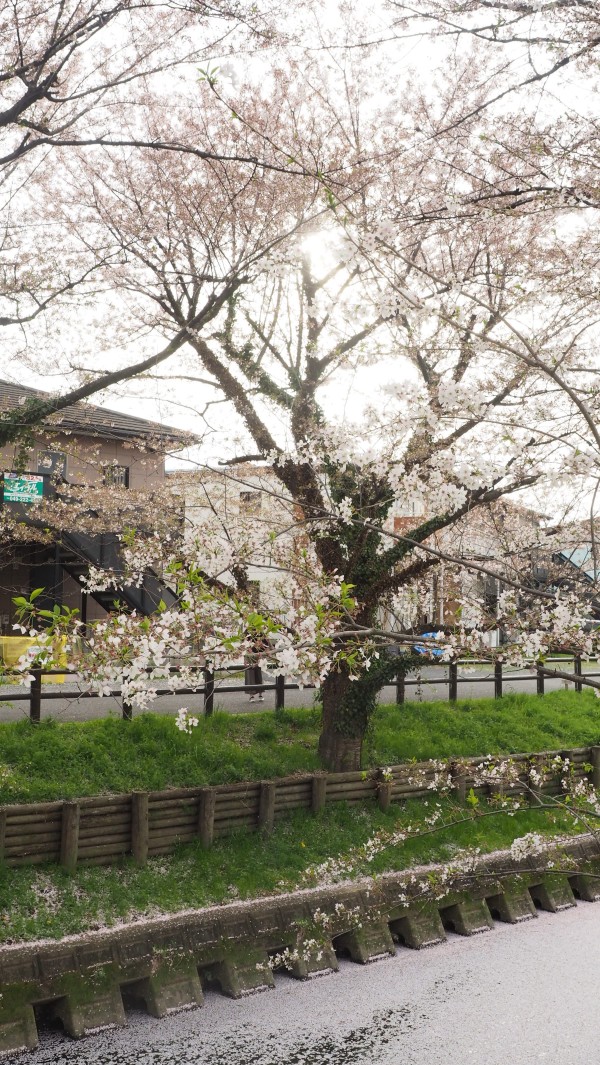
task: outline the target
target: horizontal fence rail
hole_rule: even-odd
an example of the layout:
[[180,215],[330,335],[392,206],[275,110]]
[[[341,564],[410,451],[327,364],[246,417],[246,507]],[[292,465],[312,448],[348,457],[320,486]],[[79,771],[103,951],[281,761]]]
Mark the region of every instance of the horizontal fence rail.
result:
[[[445,676],[398,675],[392,683],[395,687],[395,701],[399,706],[405,702],[407,689],[414,688],[420,692],[423,687],[446,687],[448,701],[453,702],[459,698],[461,684],[493,684],[495,699],[503,696],[505,682],[532,685],[537,695],[545,695],[545,681],[551,679],[534,663],[516,672],[499,661],[492,665],[484,660],[459,660],[443,665]],[[288,682],[282,674],[269,674],[269,681],[261,684],[224,684],[209,670],[204,670],[204,683],[196,687],[179,687],[156,689],[156,697],[179,695],[195,695],[202,699],[202,711],[207,717],[213,713],[216,699],[239,693],[259,695],[273,691],[275,695],[275,712],[285,709],[285,692],[305,689],[314,690],[316,685]],[[27,673],[30,678],[29,691],[13,693],[5,697],[7,702],[27,702],[29,706],[29,719],[35,723],[40,722],[42,702],[73,699],[77,701],[100,698],[95,691],[66,692],[62,690],[50,690],[42,685],[43,677],[70,676],[81,679],[80,674],[66,668],[51,670],[33,668]],[[583,692],[584,682],[576,678],[584,676],[581,658],[550,657],[544,660],[543,669],[554,663],[564,667],[572,664],[574,691]],[[123,719],[130,720],[133,716],[133,707],[123,700],[121,689],[116,689],[107,693],[108,697],[121,699]],[[485,676],[463,675],[459,671],[478,666],[488,666],[488,672]],[[600,679],[600,672],[586,670],[585,677]],[[227,672],[237,673],[243,670],[243,665],[229,667]],[[435,663],[428,662],[426,668],[435,668]],[[171,673],[176,674],[178,670],[174,666]],[[523,675],[525,668],[530,672]]]
[[[0,860],[11,866],[58,862],[70,872],[79,864],[110,865],[131,854],[138,865],[144,865],[149,857],[171,854],[179,844],[200,840],[205,847],[239,829],[271,831],[276,820],[293,810],[305,809],[317,814],[327,802],[360,803],[374,798],[384,810],[393,802],[432,797],[439,782],[439,763],[405,763],[382,770],[308,774],[272,780],[246,782],[223,785],[102,796],[34,804],[7,805],[0,807]],[[571,783],[588,779],[596,788],[600,787],[600,745],[566,750],[497,756],[489,764],[511,761],[518,768],[518,780],[502,787],[504,797],[528,794],[535,803],[543,796],[563,793],[561,769],[549,770],[533,797],[531,793],[529,769],[550,763],[557,754],[568,761]],[[453,776],[459,799],[471,789],[480,797],[496,793],[500,785],[476,783],[483,756],[445,762],[445,773]]]
[[[195,687],[180,687],[155,689],[156,697],[175,695],[197,695],[203,698],[203,713],[208,717],[213,713],[215,695],[241,693],[260,695],[267,691],[275,691],[275,711],[283,710],[285,706],[285,691],[312,690],[317,686],[310,684],[301,685],[294,682],[286,682],[282,675],[274,675],[271,682],[256,684],[220,685],[211,670],[204,670],[204,683]],[[41,702],[59,700],[74,700],[101,699],[97,691],[66,692],[62,690],[49,690],[41,686],[43,678],[72,676],[81,680],[81,675],[76,671],[65,668],[46,670],[35,667],[28,670],[29,690],[6,695],[6,702],[27,702],[29,706],[29,717],[34,724],[41,720]],[[121,688],[104,693],[102,698],[121,698],[123,719],[130,720],[133,715],[133,708],[122,697]],[[228,672],[239,672],[243,666],[232,666]],[[171,673],[178,673],[177,668],[172,668]],[[0,697],[3,692],[0,685]]]
[[[448,700],[452,702],[459,698],[459,684],[494,684],[494,698],[503,698],[504,682],[535,685],[536,694],[545,695],[545,680],[553,679],[546,671],[548,666],[553,664],[565,667],[572,663],[573,685],[576,692],[583,692],[584,682],[576,678],[585,676],[592,679],[600,679],[600,672],[590,671],[583,672],[583,663],[580,656],[569,657],[550,657],[544,660],[543,666],[533,663],[515,672],[514,667],[508,667],[501,662],[494,663],[493,667],[483,660],[459,660],[447,664],[448,674],[443,677],[424,677],[419,674],[416,678],[399,676],[396,680],[396,703],[401,704],[405,702],[406,688],[413,687],[420,689],[424,686],[446,686],[448,690]],[[469,668],[480,665],[490,667],[488,674],[484,676],[460,675],[460,667]],[[523,676],[525,670],[529,671]]]

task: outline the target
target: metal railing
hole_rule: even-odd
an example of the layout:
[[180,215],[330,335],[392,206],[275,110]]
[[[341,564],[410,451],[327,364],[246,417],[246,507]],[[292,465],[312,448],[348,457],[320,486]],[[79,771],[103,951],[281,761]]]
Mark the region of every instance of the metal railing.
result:
[[[402,704],[405,700],[406,688],[415,687],[445,685],[448,689],[448,701],[453,702],[458,699],[459,684],[494,684],[494,698],[503,698],[505,681],[524,683],[533,682],[536,686],[536,694],[541,696],[545,694],[545,681],[552,678],[548,676],[548,666],[555,663],[564,667],[572,663],[572,673],[577,677],[583,676],[582,659],[578,656],[566,657],[547,657],[542,664],[534,662],[522,668],[530,671],[529,675],[522,676],[522,670],[515,671],[501,662],[495,662],[486,676],[459,676],[459,667],[490,666],[486,660],[457,660],[447,664],[448,676],[423,678],[420,674],[415,678],[409,678],[399,675],[396,680],[396,704]],[[584,686],[584,682],[576,679],[573,682],[575,691],[581,693]],[[591,678],[600,678],[600,672],[586,671],[585,676]]]
[[[547,675],[541,670],[556,662],[564,667],[571,664],[575,678],[583,676],[581,657],[572,658],[547,658],[542,666],[533,663],[529,667],[531,674],[518,676],[498,661],[485,676],[460,676],[459,667],[490,666],[485,660],[457,660],[442,667],[448,672],[443,676],[423,677],[420,673],[415,677],[398,674],[394,682],[396,705],[405,703],[407,689],[414,688],[446,686],[448,701],[454,702],[458,699],[460,684],[493,684],[495,698],[503,698],[505,682],[534,683],[537,696],[544,695]],[[202,711],[206,717],[213,714],[216,694],[220,697],[238,693],[257,694],[274,691],[275,695],[275,712],[285,709],[285,692],[305,689],[313,690],[318,686],[311,684],[302,685],[287,681],[282,674],[268,674],[271,679],[261,684],[222,684],[212,671],[206,668],[203,672],[203,683],[195,687],[183,687],[156,689],[156,697],[175,695],[199,695],[202,699]],[[29,690],[10,694],[6,701],[14,702],[23,701],[29,703],[29,719],[36,724],[41,720],[42,702],[72,698],[74,693],[47,689],[42,686],[42,677],[63,676],[81,677],[76,671],[65,668],[46,670],[36,667],[29,670],[30,679]],[[121,689],[114,689],[104,695],[121,700],[123,720],[132,720],[133,708],[123,699]],[[77,691],[75,701],[99,698],[97,691]],[[245,667],[238,664],[218,673],[239,673]],[[574,679],[575,692],[582,692],[584,685],[582,680]],[[600,678],[600,672],[589,671],[585,675],[591,678]],[[430,669],[436,663],[426,663]],[[178,674],[174,666],[170,672]]]
[[[195,694],[203,697],[203,712],[207,717],[213,713],[215,693],[232,693],[261,694],[268,691],[275,691],[275,711],[283,710],[285,706],[285,691],[299,690],[303,688],[313,689],[317,686],[310,684],[301,685],[291,682],[286,682],[284,675],[273,675],[273,681],[261,684],[245,684],[220,686],[216,681],[214,672],[203,670],[204,683],[195,687],[184,687],[157,689],[154,694],[157,698],[162,696]],[[35,723],[40,722],[42,701],[63,700],[73,697],[73,693],[66,693],[61,690],[48,690],[42,687],[42,678],[56,676],[72,676],[80,678],[80,674],[65,667],[48,671],[35,666],[27,671],[30,678],[29,690],[10,694],[6,700],[11,702],[24,701],[29,703],[29,719]],[[104,697],[121,699],[122,705],[122,717],[126,720],[132,720],[134,708],[123,699],[121,688],[102,693]],[[76,700],[100,698],[97,691],[76,692]],[[239,672],[244,666],[231,666],[227,672]],[[172,668],[171,673],[177,673],[177,668]]]

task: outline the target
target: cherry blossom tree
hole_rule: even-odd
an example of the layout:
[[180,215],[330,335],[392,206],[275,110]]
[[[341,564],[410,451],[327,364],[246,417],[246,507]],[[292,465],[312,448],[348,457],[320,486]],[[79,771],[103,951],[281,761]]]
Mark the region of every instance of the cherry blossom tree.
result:
[[[122,362],[121,379],[132,378],[171,358],[167,372],[188,381],[188,407],[199,384],[236,415],[240,440],[226,455],[233,484],[238,461],[250,457],[275,475],[288,516],[255,534],[251,520],[229,522],[224,537],[211,525],[175,541],[124,535],[131,581],[157,558],[179,594],[180,608],[145,619],[117,614],[92,637],[90,668],[105,688],[119,669],[126,677],[126,696],[146,706],[153,684],[175,658],[192,686],[206,664],[225,664],[243,654],[322,686],[323,722],[320,750],[324,763],[339,769],[356,767],[377,691],[390,676],[414,667],[415,609],[432,569],[443,559],[457,570],[501,576],[507,590],[492,618],[465,594],[461,623],[440,642],[446,659],[465,651],[482,653],[486,629],[502,623],[510,639],[502,653],[517,662],[538,658],[557,645],[590,655],[596,646],[580,596],[463,559],[438,537],[480,507],[534,488],[542,501],[584,495],[598,477],[597,238],[590,225],[560,225],[555,210],[485,210],[466,185],[477,130],[446,116],[466,116],[465,100],[473,89],[461,60],[439,77],[435,101],[427,84],[402,109],[387,79],[373,86],[360,58],[329,54],[329,62],[299,60],[274,67],[260,86],[252,76],[235,86],[211,76],[171,107],[171,124],[187,143],[212,144],[210,157],[165,150],[132,153],[123,145],[97,157],[71,147],[63,169],[77,213],[58,203],[58,214],[70,240],[95,250],[94,273],[124,351],[135,344],[137,355],[161,337],[161,352]],[[258,610],[249,593],[248,570],[267,542],[273,544],[272,563],[283,575],[279,595]],[[258,145],[267,146],[275,165],[246,168]],[[143,114],[148,129],[162,108],[153,101]],[[64,370],[90,372],[81,359]],[[94,573],[91,582],[111,581],[114,575]],[[206,418],[204,392],[197,413]]]
[[[199,65],[210,70],[215,60],[268,49],[283,38],[277,3],[268,1],[248,7],[220,2],[165,3],[153,0],[72,0],[42,4],[29,0],[20,4],[0,3],[0,187],[2,198],[2,227],[0,231],[0,324],[7,332],[7,360],[13,356],[16,374],[28,350],[27,326],[38,321],[43,337],[49,311],[64,319],[79,313],[79,304],[102,306],[97,275],[106,260],[97,246],[91,254],[85,243],[72,242],[52,207],[57,200],[66,207],[65,161],[71,151],[87,152],[92,160],[116,150],[186,153],[199,160],[222,158],[210,140],[186,139],[173,121],[173,103],[189,84],[197,82]],[[148,358],[142,363],[94,376],[56,394],[46,402],[29,401],[16,415],[6,415],[0,427],[0,447],[16,438],[50,414],[148,368],[153,362]],[[249,178],[257,166],[293,170],[289,164],[256,142],[251,151],[222,160],[244,167]],[[171,354],[179,344],[172,338],[167,351],[155,351],[155,363]],[[145,124],[149,100],[154,102],[151,125]],[[37,372],[40,363],[39,350],[30,360]],[[292,20],[288,20],[288,37],[292,37]]]
[[[216,396],[233,406],[246,442],[232,461],[250,454],[271,468],[295,511],[291,524],[301,526],[306,541],[275,560],[288,579],[289,595],[262,612],[249,602],[246,574],[257,546],[244,527],[228,527],[227,551],[206,552],[207,531],[165,553],[154,537],[140,557],[162,556],[187,610],[159,615],[144,636],[135,617],[109,619],[101,647],[123,644],[131,695],[143,700],[143,669],[163,669],[169,657],[191,655],[192,668],[253,652],[257,638],[270,642],[261,655],[285,672],[320,681],[323,698],[322,758],[337,768],[356,766],[377,691],[391,675],[415,665],[410,653],[395,657],[387,648],[393,639],[409,648],[415,632],[410,605],[440,555],[430,539],[479,507],[532,486],[584,484],[597,466],[594,345],[595,309],[581,238],[549,231],[543,218],[447,221],[407,227],[412,205],[403,194],[412,173],[401,150],[378,167],[368,149],[381,130],[381,115],[375,111],[371,129],[362,132],[367,160],[333,189],[317,177],[300,191],[274,171],[251,183],[218,164],[190,165],[188,157],[112,158],[110,166],[75,172],[83,214],[81,233],[97,218],[113,245],[128,253],[104,271],[115,291],[127,293],[130,329],[186,338],[181,368],[210,384]],[[520,660],[541,655],[555,642],[592,651],[580,604],[531,586],[528,612],[507,594],[500,609]],[[285,142],[301,107],[313,123],[302,150],[324,152],[326,120],[340,111],[336,104],[316,105],[285,86],[268,120],[274,141]],[[465,606],[463,622],[445,645],[447,654],[481,651],[487,620]],[[337,138],[328,132],[326,144],[330,172],[348,152],[349,124]],[[207,327],[199,327],[198,310],[224,281],[228,285]],[[332,396],[358,380],[351,411],[342,417]],[[224,141],[254,134],[255,121],[219,131]],[[390,524],[397,506],[412,519],[396,535]],[[383,608],[397,620],[387,631],[380,621]],[[218,121],[208,101],[201,121]],[[390,143],[400,136],[385,117]],[[279,541],[281,528],[261,530]],[[115,666],[112,649],[102,675]],[[132,543],[131,565],[141,569]]]
[[456,197],[436,205],[443,213],[487,211],[584,211],[597,208],[597,124],[594,97],[597,92],[598,14],[595,4],[538,2],[525,3],[440,0],[434,3],[404,3],[400,0],[389,5],[390,16],[379,36],[362,31],[361,44],[367,53],[375,49],[390,59],[402,49],[404,41],[420,38],[425,48],[434,48],[441,59],[453,67],[460,78],[460,92],[438,92],[438,86],[421,88],[416,133],[445,155],[458,177]]

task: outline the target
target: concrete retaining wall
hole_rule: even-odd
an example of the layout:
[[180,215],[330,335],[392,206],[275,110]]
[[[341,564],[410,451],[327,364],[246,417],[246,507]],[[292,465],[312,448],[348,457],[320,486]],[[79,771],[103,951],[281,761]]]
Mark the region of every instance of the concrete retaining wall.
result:
[[126,1023],[124,1004],[140,1003],[153,1017],[202,1005],[204,987],[214,985],[233,998],[274,986],[270,958],[286,951],[290,973],[299,979],[336,968],[340,953],[362,964],[395,953],[397,944],[415,949],[443,942],[448,930],[465,936],[489,930],[497,920],[515,923],[535,917],[539,908],[554,912],[575,905],[576,899],[591,901],[600,896],[600,884],[593,872],[600,869],[600,842],[588,835],[547,850],[536,862],[515,860],[505,852],[485,857],[468,867],[433,866],[366,880],[155,919],[60,940],[0,948],[0,1057],[37,1046],[37,1015],[42,1008],[63,1023],[66,1032],[74,1038]]

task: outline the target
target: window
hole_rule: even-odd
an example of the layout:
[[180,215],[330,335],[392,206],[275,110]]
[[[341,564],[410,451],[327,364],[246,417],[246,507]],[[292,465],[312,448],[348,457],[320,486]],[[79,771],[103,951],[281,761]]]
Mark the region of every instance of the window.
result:
[[66,475],[67,458],[65,453],[48,450],[38,452],[38,474],[48,474],[54,480],[64,479]]
[[252,515],[261,513],[262,497],[261,491],[241,491],[239,498],[239,505],[240,513]]
[[129,487],[129,467],[112,464],[104,467],[103,474],[103,484],[110,486]]
[[484,608],[495,617],[497,616],[498,606],[499,586],[499,582],[496,578],[486,575],[482,580],[483,590]]

